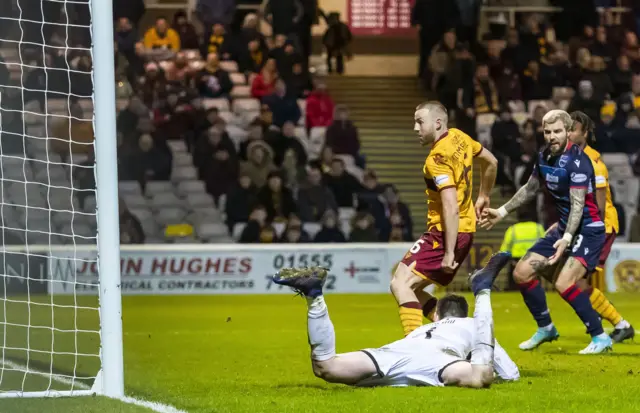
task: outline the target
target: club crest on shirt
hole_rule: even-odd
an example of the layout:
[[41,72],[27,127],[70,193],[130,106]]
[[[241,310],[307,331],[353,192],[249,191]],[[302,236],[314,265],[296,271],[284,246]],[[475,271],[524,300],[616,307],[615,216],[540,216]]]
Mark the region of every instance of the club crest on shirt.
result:
[[443,156],[440,154],[435,154],[434,157],[434,162],[437,164],[441,164],[441,165],[446,163],[444,156]]
[[560,167],[564,167],[567,163],[569,161],[569,157],[567,155],[563,155],[560,157],[559,164]]

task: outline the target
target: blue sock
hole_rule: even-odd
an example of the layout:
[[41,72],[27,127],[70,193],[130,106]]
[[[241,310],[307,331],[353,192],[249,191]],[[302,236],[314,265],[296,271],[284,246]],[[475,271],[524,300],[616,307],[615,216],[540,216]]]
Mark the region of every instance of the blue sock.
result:
[[561,296],[570,304],[576,313],[583,322],[587,328],[587,332],[593,337],[602,334],[604,331],[598,313],[593,308],[588,295],[574,284],[561,293]]
[[526,305],[537,323],[538,327],[548,327],[552,322],[546,301],[545,293],[540,283],[537,279],[522,284],[518,284]]

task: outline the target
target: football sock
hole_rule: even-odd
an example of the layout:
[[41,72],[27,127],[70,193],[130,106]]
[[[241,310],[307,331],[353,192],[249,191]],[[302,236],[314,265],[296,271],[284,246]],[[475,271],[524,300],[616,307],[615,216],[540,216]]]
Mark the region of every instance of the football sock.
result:
[[540,283],[536,278],[534,280],[524,283],[518,285],[525,302],[530,312],[533,316],[538,326],[542,328],[547,327],[552,324],[552,322],[546,300],[545,293]]
[[[416,295],[422,307],[422,312],[423,316],[431,321],[433,321],[434,316],[437,303],[437,298],[433,296],[431,291],[419,290],[421,291],[416,291]],[[430,288],[433,284],[429,286]]]
[[481,365],[492,365],[493,363],[495,341],[494,336],[492,310],[490,296],[490,290],[482,290],[475,296],[474,322],[475,328],[475,339],[472,350],[471,363]]
[[602,334],[604,331],[598,314],[592,306],[587,293],[581,290],[574,284],[561,293],[561,296],[570,304],[576,313],[583,322],[587,328],[587,332],[593,337]]
[[308,310],[308,340],[311,347],[311,359],[318,361],[323,361],[331,359],[336,355],[335,344],[335,330],[328,313],[328,309],[324,301],[324,297],[321,295],[314,298],[310,297],[307,298]]
[[624,319],[622,320],[613,327],[616,329],[622,329],[631,327],[630,323]]
[[598,266],[591,275],[590,279],[589,280],[591,286],[598,289],[602,291],[605,287],[604,274],[604,269]]
[[399,314],[401,323],[405,336],[409,335],[413,331],[421,326],[422,326],[422,321],[423,315],[421,306],[418,301],[412,301],[404,303],[399,306]]
[[591,288],[589,292],[589,299],[594,309],[601,317],[609,322],[615,326],[620,323],[623,319],[621,315],[600,290],[596,288]]

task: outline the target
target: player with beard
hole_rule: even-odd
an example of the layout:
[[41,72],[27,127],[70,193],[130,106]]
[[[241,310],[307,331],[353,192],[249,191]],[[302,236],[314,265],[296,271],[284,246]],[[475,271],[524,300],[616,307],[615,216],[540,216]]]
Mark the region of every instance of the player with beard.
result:
[[589,299],[589,294],[581,290],[576,283],[594,270],[598,263],[601,251],[605,241],[605,228],[595,197],[596,184],[594,171],[591,161],[578,145],[573,144],[567,137],[573,122],[567,111],[552,110],[543,117],[543,131],[547,147],[538,155],[531,178],[510,200],[498,209],[486,208],[479,225],[488,230],[510,213],[533,199],[539,190],[544,186],[555,202],[559,218],[558,226],[550,231],[532,247],[518,263],[513,273],[514,279],[518,284],[526,305],[538,324],[538,330],[530,339],[520,344],[521,350],[531,350],[546,342],[557,340],[560,335],[552,322],[546,300],[545,293],[537,277],[539,275],[553,281],[556,289],[571,306],[585,325],[593,340],[585,349],[581,350],[580,354],[596,354],[611,350],[613,341],[604,331],[598,314],[593,308]]

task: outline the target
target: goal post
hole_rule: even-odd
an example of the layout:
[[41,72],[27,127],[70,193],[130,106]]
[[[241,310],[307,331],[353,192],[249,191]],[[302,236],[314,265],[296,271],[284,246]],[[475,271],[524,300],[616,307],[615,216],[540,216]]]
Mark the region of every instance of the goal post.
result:
[[[82,396],[97,394],[119,399],[124,399],[124,381],[117,162],[116,113],[112,0],[4,0],[0,17],[0,198],[0,398]],[[91,268],[92,276],[83,278],[78,276],[82,268]],[[77,290],[93,290],[92,296],[79,296]]]

